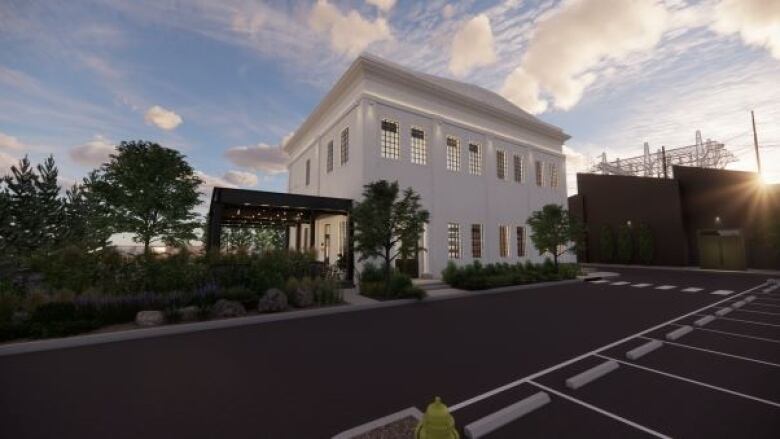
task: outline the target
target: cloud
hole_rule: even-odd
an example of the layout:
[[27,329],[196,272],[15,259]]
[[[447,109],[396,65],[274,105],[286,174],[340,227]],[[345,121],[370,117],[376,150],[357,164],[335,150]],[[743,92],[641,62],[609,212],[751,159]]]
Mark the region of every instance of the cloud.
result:
[[384,18],[377,18],[373,21],[366,20],[357,10],[351,10],[345,15],[335,6],[330,4],[327,0],[318,0],[309,14],[309,24],[316,32],[329,34],[331,48],[338,53],[352,57],[356,56],[371,44],[381,41],[391,39],[390,27]]
[[449,66],[450,71],[457,76],[463,76],[476,67],[481,67],[489,65],[496,61],[496,57],[493,34],[489,18],[485,14],[481,14],[472,18],[462,27],[457,31],[453,39],[451,50],[451,56]]
[[6,176],[11,174],[10,170],[11,166],[18,164],[18,160],[11,156],[7,154],[0,151],[0,177]]
[[565,156],[567,189],[569,194],[573,194],[577,192],[576,181],[576,174],[586,172],[590,169],[590,160],[586,155],[572,148],[567,145],[563,145],[563,152]]
[[712,27],[717,33],[728,35],[738,33],[745,44],[767,48],[775,59],[780,59],[780,3],[776,0],[722,0],[715,6],[715,20]]
[[455,13],[455,9],[453,5],[449,4],[446,4],[442,9],[442,15],[445,20],[448,20],[453,17]]
[[396,2],[396,0],[366,0],[366,3],[376,6],[380,10],[384,12],[388,12],[391,8],[392,9]]
[[222,178],[210,175],[196,169],[195,175],[203,181],[199,188],[199,191],[202,196],[200,201],[203,203],[207,203],[214,187],[236,188],[236,185]]
[[584,90],[598,78],[596,70],[606,62],[617,62],[635,53],[651,50],[658,44],[669,25],[669,13],[664,5],[655,0],[569,0],[540,19],[518,68],[507,77],[501,91],[509,99],[529,111],[536,112],[544,111],[548,106],[548,99],[552,100],[556,108],[567,110],[574,106],[581,98]]
[[235,165],[243,168],[274,175],[286,172],[287,153],[286,155],[279,146],[272,146],[263,143],[253,146],[239,146],[228,149],[224,155]]
[[115,151],[115,147],[113,143],[109,141],[102,136],[96,135],[92,140],[82,145],[76,146],[70,150],[70,157],[75,162],[87,166],[99,166],[108,161],[109,155]]
[[150,107],[147,111],[144,118],[146,122],[154,125],[161,129],[169,131],[174,129],[182,123],[182,118],[174,112],[157,105]]
[[223,179],[228,182],[234,184],[238,186],[249,187],[254,186],[258,183],[258,179],[256,175],[252,173],[234,170],[231,170],[224,174]]
[[254,37],[264,26],[268,18],[266,14],[262,11],[254,11],[250,13],[238,12],[234,17],[232,23],[232,29],[237,32],[246,34]]
[[20,141],[15,137],[0,132],[0,149],[12,150],[17,151],[30,148],[25,144]]

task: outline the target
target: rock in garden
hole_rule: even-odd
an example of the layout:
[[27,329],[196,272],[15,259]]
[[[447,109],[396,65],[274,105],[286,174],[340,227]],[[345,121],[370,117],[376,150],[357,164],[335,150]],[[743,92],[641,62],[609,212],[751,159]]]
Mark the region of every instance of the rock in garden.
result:
[[298,307],[307,307],[312,305],[314,300],[312,289],[303,287],[299,287],[294,290],[292,300],[294,305]]
[[145,327],[158,326],[164,324],[165,320],[163,312],[159,311],[141,311],[137,313],[135,321],[138,326]]
[[178,309],[179,316],[182,321],[193,321],[198,320],[199,314],[199,307],[192,305],[194,306],[189,306]]
[[223,318],[238,317],[246,315],[246,311],[244,307],[240,302],[224,299],[220,299],[214,304],[212,311],[214,317],[219,318]]
[[265,294],[259,299],[258,308],[259,312],[271,312],[282,311],[287,308],[287,297],[280,289],[272,288],[265,292]]

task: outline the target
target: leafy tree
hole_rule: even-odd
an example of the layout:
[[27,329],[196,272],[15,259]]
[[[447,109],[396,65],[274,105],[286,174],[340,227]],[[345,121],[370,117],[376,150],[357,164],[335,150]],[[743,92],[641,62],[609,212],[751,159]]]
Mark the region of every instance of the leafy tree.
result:
[[531,229],[531,238],[534,245],[541,253],[550,253],[553,257],[554,264],[557,272],[559,266],[558,258],[567,252],[575,252],[578,245],[582,244],[583,226],[565,210],[562,206],[554,204],[543,205],[542,210],[533,212],[527,222]]
[[111,208],[98,192],[94,190],[96,184],[100,183],[97,171],[93,171],[83,179],[81,184],[76,183],[67,191],[64,209],[65,238],[68,242],[78,245],[88,251],[99,249],[110,245],[110,238],[115,231]]
[[617,261],[623,263],[629,263],[632,261],[633,253],[633,241],[630,228],[626,225],[622,225],[618,228],[617,239]]
[[654,254],[654,237],[652,232],[648,225],[644,223],[640,223],[638,229],[638,235],[637,239],[638,249],[638,256],[641,263],[649,265],[653,262]]
[[392,262],[401,255],[409,257],[416,248],[425,223],[429,222],[429,212],[421,207],[419,195],[410,188],[406,189],[399,201],[399,186],[397,181],[390,183],[384,179],[364,185],[363,200],[354,207],[352,213],[355,230],[356,249],[360,254],[360,261],[373,257],[380,258],[383,262],[385,286],[386,291],[390,285]]
[[600,252],[599,254],[601,262],[612,262],[614,258],[615,254],[615,237],[614,232],[611,226],[606,224],[602,226],[600,236]]
[[198,187],[202,182],[180,152],[146,141],[123,142],[116,149],[116,153],[111,155],[109,161],[100,168],[92,190],[111,207],[117,232],[134,233],[134,241],[144,243],[144,252],[148,254],[151,241],[160,240],[169,245],[180,245],[197,238],[194,231],[201,226],[193,209],[199,202]]

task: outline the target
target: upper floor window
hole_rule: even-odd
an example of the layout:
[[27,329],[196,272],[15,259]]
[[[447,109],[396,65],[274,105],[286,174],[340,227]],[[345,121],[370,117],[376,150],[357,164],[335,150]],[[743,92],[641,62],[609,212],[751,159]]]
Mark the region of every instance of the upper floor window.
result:
[[535,167],[536,185],[540,187],[543,186],[543,166],[542,162],[538,161],[535,162]]
[[559,176],[557,163],[548,163],[549,171],[550,187],[555,188],[557,188],[559,184]]
[[510,244],[509,239],[509,232],[510,234],[509,226],[503,225],[499,225],[499,249],[500,257],[504,258],[509,256],[509,248]]
[[455,223],[448,223],[448,259],[460,259],[460,231],[459,224]]
[[410,150],[411,162],[417,164],[425,165],[427,161],[427,148],[424,130],[412,127],[410,133],[411,137],[410,146]]
[[460,171],[460,159],[459,140],[454,137],[447,137],[446,143],[447,163],[447,169],[451,171]]
[[525,228],[522,226],[516,226],[517,254],[518,257],[524,257],[526,252],[525,247],[525,243],[526,239],[525,234]]
[[481,166],[482,162],[481,151],[480,145],[472,143],[469,143],[469,173],[473,175],[481,175]]
[[328,142],[327,147],[327,155],[326,168],[327,172],[332,172],[333,168],[334,151],[333,148],[333,142],[332,140]]
[[349,154],[349,129],[347,126],[341,133],[341,147],[340,162],[342,166],[348,162]]
[[383,158],[396,159],[400,159],[399,123],[384,119],[381,123],[381,155]]
[[497,177],[502,180],[506,180],[506,173],[508,165],[507,160],[506,152],[502,150],[496,150],[497,170]]
[[472,258],[482,258],[482,248],[483,244],[482,231],[482,224],[472,224],[471,229],[471,240]]
[[523,178],[523,159],[521,155],[516,154],[513,156],[514,172],[514,181],[522,184]]
[[307,159],[305,163],[305,184],[307,187],[310,183],[310,167],[311,169],[310,159]]

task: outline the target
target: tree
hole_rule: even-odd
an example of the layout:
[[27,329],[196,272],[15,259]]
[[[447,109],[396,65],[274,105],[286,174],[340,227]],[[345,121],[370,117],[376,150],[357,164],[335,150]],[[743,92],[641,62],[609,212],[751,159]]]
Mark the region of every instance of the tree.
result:
[[110,245],[110,239],[115,231],[114,225],[115,221],[112,215],[112,210],[100,193],[95,191],[95,185],[100,184],[99,178],[96,171],[92,171],[88,176],[83,179],[81,184],[75,183],[66,193],[64,209],[65,240],[79,246],[88,251],[96,250]]
[[33,168],[27,155],[11,168],[11,174],[4,177],[3,200],[4,207],[0,227],[0,234],[3,238],[3,249],[5,254],[12,257],[27,256],[38,250],[46,250],[56,245],[61,235],[62,227],[62,200],[59,195],[59,187],[57,183],[58,172],[52,156],[48,157],[44,163]]
[[612,262],[614,258],[615,252],[615,239],[614,232],[611,226],[606,224],[602,226],[600,236],[600,252],[599,254],[601,262]]
[[531,238],[534,245],[541,253],[549,253],[553,256],[553,260],[557,272],[559,266],[558,258],[567,252],[575,252],[578,245],[582,244],[583,226],[565,210],[562,206],[554,204],[543,205],[542,210],[533,212],[527,222],[531,229]]
[[382,259],[384,268],[385,288],[389,288],[392,262],[401,255],[409,257],[417,247],[424,225],[429,219],[429,212],[421,207],[420,196],[410,188],[406,189],[399,201],[399,186],[397,181],[390,183],[384,179],[364,185],[363,201],[357,203],[352,212],[355,230],[356,251],[360,253],[360,261],[374,257]]
[[125,232],[134,234],[133,240],[144,244],[144,252],[148,254],[151,241],[160,240],[169,245],[180,245],[197,238],[194,230],[201,226],[193,209],[199,202],[198,187],[202,182],[180,152],[147,141],[123,142],[116,148],[117,152],[111,155],[109,161],[100,168],[93,189],[111,208],[117,232]]
[[654,237],[652,232],[648,225],[644,223],[640,223],[638,229],[637,245],[638,247],[638,256],[641,263],[648,265],[652,263],[654,256]]
[[633,256],[633,241],[630,228],[626,225],[622,225],[618,228],[617,239],[617,261],[623,263],[631,263]]

